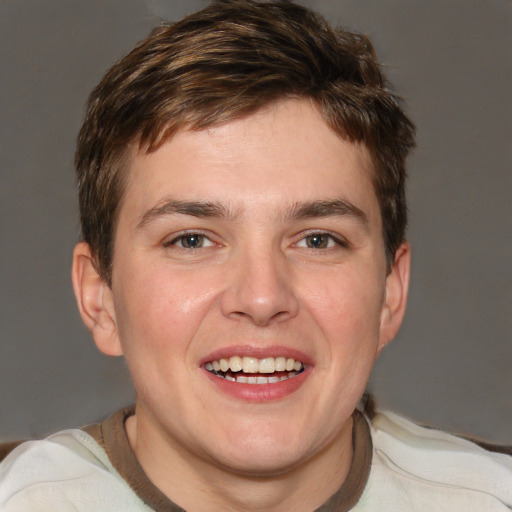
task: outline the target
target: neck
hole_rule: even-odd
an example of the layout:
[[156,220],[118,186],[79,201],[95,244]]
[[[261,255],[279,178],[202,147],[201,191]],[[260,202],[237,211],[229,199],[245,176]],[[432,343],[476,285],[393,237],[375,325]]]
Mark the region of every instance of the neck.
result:
[[130,444],[139,462],[150,479],[168,498],[184,509],[196,512],[240,512],[244,511],[289,512],[309,512],[319,507],[340,488],[349,473],[353,456],[352,441],[353,421],[350,417],[341,430],[312,457],[293,466],[267,475],[244,473],[214,463],[210,460],[186,449],[178,442],[162,433],[148,428],[143,415],[130,417],[125,424]]

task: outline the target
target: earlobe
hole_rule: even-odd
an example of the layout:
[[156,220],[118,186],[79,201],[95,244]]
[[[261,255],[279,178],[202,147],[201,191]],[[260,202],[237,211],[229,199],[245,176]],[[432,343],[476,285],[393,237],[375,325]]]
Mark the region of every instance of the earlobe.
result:
[[410,274],[410,248],[409,243],[405,242],[400,245],[395,254],[395,259],[386,280],[386,295],[381,313],[380,336],[378,348],[379,352],[395,337],[402,323],[406,307]]
[[112,291],[108,285],[100,276],[98,272],[88,244],[84,242],[79,242],[74,249],[72,267],[72,282],[79,311],[83,321],[90,331],[99,350],[108,355],[115,356],[122,355],[122,349],[119,340]]

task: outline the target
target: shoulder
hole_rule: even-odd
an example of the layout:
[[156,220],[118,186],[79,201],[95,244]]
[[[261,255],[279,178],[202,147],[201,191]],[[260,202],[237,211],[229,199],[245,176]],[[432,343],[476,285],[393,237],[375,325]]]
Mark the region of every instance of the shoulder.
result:
[[127,507],[137,503],[138,499],[113,468],[105,451],[89,434],[80,430],[65,430],[40,441],[29,441],[22,444],[10,453],[0,465],[0,510],[7,512],[33,510],[36,504],[39,510],[51,510],[56,512],[71,510],[75,511],[90,510],[100,511],[115,510],[147,510],[143,508],[123,508],[123,504]]
[[393,506],[399,505],[399,500],[411,501],[409,510],[492,511],[509,510],[512,505],[512,457],[505,454],[491,452],[472,442],[439,430],[423,427],[392,413],[377,413],[370,424],[373,447],[372,471],[369,484],[373,491],[380,492],[385,488],[388,501],[394,501]]

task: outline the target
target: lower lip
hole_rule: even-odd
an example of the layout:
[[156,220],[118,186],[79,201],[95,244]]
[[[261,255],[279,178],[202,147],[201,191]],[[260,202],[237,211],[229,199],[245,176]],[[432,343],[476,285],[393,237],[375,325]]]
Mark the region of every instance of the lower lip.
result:
[[311,372],[311,368],[307,368],[296,376],[283,381],[265,384],[250,384],[234,382],[216,376],[205,370],[206,375],[217,388],[222,392],[235,398],[246,401],[255,402],[267,402],[282,399],[298,390],[309,376]]

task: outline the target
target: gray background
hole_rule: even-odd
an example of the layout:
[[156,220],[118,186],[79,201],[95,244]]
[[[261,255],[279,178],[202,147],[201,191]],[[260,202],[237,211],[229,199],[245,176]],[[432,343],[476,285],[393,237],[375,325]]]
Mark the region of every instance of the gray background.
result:
[[[336,22],[370,34],[397,90],[405,97],[418,128],[418,148],[410,162],[410,237],[413,247],[412,289],[407,317],[401,333],[379,360],[370,384],[380,404],[416,419],[456,431],[472,433],[501,443],[512,443],[512,178],[511,167],[512,3],[508,0],[344,0],[308,2]],[[200,1],[127,0],[0,0],[0,399],[0,437],[5,439],[43,435],[53,430],[100,420],[110,411],[134,400],[123,361],[98,354],[76,311],[69,276],[72,249],[78,234],[72,159],[75,139],[87,94],[108,68],[159,22],[158,16],[175,18],[204,4]]]

